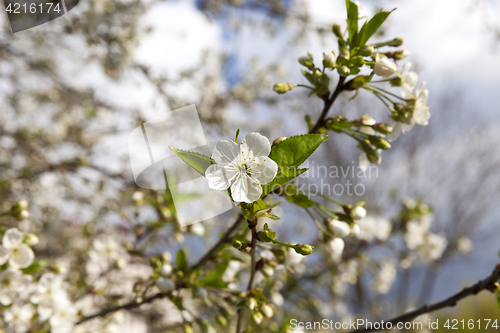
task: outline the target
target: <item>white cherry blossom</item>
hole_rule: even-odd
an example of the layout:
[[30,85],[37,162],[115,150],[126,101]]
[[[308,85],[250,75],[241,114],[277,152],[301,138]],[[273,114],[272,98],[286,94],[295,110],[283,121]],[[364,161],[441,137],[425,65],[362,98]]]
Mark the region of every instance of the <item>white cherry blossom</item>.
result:
[[271,144],[267,138],[258,133],[249,133],[243,140],[239,146],[235,141],[227,139],[219,141],[214,148],[212,157],[216,163],[207,168],[205,175],[209,182],[210,189],[225,190],[231,188],[232,199],[236,202],[242,202],[251,203],[259,199],[262,193],[261,185],[269,183],[275,178],[277,171],[277,164],[272,160],[268,156],[271,150]]
[[0,303],[3,305],[10,305],[16,298],[20,293],[24,293],[27,289],[33,278],[29,275],[23,275],[21,271],[14,269],[10,268],[0,272]]
[[45,273],[39,280],[36,286],[35,292],[31,295],[30,300],[33,303],[38,304],[37,310],[40,320],[44,321],[53,315],[56,304],[63,303],[67,300],[67,295],[64,286],[63,276],[52,273]]
[[2,246],[0,246],[0,265],[2,265],[8,261],[10,267],[15,268],[25,268],[31,265],[34,259],[34,254],[32,250],[28,245],[23,243],[24,238],[24,234],[16,228],[12,228],[7,230],[3,236],[2,241]]
[[92,242],[93,247],[89,252],[89,256],[91,260],[103,266],[107,267],[110,265],[117,264],[121,260],[127,258],[127,253],[125,248],[121,246],[119,242],[110,235],[102,234]]
[[74,324],[78,319],[76,307],[67,299],[63,301],[55,304],[54,310],[54,314],[50,317],[49,321],[51,328],[51,333],[73,333]]
[[30,303],[24,304],[19,302],[13,303],[13,305],[6,309],[3,315],[3,318],[7,325],[7,332],[23,333],[28,331],[31,326],[30,322],[35,312],[33,307]]

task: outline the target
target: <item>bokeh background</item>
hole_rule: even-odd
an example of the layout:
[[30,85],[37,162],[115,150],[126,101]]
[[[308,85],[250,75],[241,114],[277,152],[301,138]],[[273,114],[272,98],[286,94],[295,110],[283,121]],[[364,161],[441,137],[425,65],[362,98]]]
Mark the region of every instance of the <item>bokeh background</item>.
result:
[[[331,32],[332,23],[345,24],[345,1],[299,0],[100,1],[82,0],[76,8],[58,20],[12,35],[4,11],[0,16],[0,205],[4,211],[19,199],[26,198],[30,203],[31,221],[42,231],[36,255],[62,258],[71,236],[90,222],[99,230],[114,226],[127,233],[161,213],[147,208],[131,220],[129,205],[133,204],[132,194],[139,189],[134,183],[128,158],[127,136],[138,124],[163,112],[195,103],[209,142],[232,136],[238,127],[243,134],[258,131],[272,139],[307,132],[304,115],[319,116],[322,102],[299,90],[283,95],[274,94],[271,87],[278,82],[304,83],[296,58],[310,52],[318,60],[323,53],[336,49],[336,40]],[[370,16],[378,10],[397,8],[390,16],[377,40],[405,37],[404,48],[411,52],[409,59],[429,90],[430,124],[426,127],[416,126],[411,132],[401,136],[384,156],[376,177],[350,180],[364,184],[367,193],[361,198],[345,196],[337,200],[353,203],[365,198],[369,209],[392,216],[404,197],[419,197],[435,209],[433,231],[446,233],[451,249],[442,261],[411,272],[405,281],[408,292],[406,308],[451,295],[464,285],[489,275],[498,260],[500,181],[499,80],[500,2],[491,0],[362,1],[360,13]],[[230,214],[204,223],[206,238],[176,235],[169,226],[141,244],[152,253],[184,246],[191,249],[190,257],[197,258],[232,218]],[[315,155],[315,163],[342,166],[357,165],[359,153],[353,141],[333,132],[328,141]],[[286,241],[305,242],[316,234],[306,213],[283,204],[280,222],[275,225]],[[353,118],[368,113],[380,121],[388,121],[388,113],[375,97],[362,93],[352,102],[350,94],[343,94],[331,112]],[[499,316],[492,296],[477,299],[487,311],[475,312],[466,307],[443,316]],[[464,234],[474,242],[474,251],[467,256],[456,256],[452,245]],[[350,179],[329,179],[333,183]]]

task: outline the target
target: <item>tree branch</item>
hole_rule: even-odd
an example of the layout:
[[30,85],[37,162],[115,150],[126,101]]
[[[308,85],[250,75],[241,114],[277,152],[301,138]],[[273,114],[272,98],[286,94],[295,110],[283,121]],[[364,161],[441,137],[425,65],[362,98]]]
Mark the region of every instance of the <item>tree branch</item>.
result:
[[[253,221],[248,221],[249,227],[251,231],[252,235],[251,244],[251,272],[247,288],[247,295],[252,289],[253,283],[256,271],[256,251],[257,231],[256,233],[257,220]],[[244,315],[244,307],[242,306],[238,311],[238,316],[236,328],[236,333],[240,333]]]
[[[89,320],[99,317],[104,317],[109,314],[121,310],[129,310],[137,308],[144,304],[149,303],[167,296],[167,294],[161,292],[146,298],[141,302],[131,302],[123,305],[105,309],[99,312],[89,316],[83,318],[75,324],[78,325]],[[194,265],[189,270],[195,270],[199,268],[210,259],[215,252],[224,244],[230,239],[242,220],[242,215],[240,214],[232,226],[228,229],[223,237]],[[177,286],[176,289],[182,289],[182,286]]]
[[345,77],[340,77],[339,80],[338,84],[331,98],[327,98],[323,101],[325,101],[324,107],[321,114],[314,127],[308,133],[312,134],[316,133],[323,124],[328,113],[331,107],[340,93],[342,92],[343,88],[343,84],[345,80]]
[[[485,279],[478,282],[472,286],[464,289],[460,292],[440,302],[429,305],[425,305],[418,309],[407,313],[388,321],[384,321],[386,324],[386,328],[388,323],[395,324],[408,322],[416,318],[421,315],[439,310],[448,307],[452,307],[456,305],[456,303],[465,298],[470,296],[475,295],[484,290],[495,290],[497,281],[500,280],[500,264],[495,267],[495,268],[492,274]],[[366,333],[376,331],[376,329],[369,329],[363,328],[350,333]]]

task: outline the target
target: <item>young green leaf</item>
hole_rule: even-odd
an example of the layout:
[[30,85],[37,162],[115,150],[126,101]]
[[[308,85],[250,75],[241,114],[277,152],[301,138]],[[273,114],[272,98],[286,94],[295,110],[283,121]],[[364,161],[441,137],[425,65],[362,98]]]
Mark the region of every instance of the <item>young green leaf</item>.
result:
[[169,147],[176,155],[202,175],[205,175],[205,171],[210,165],[215,162],[208,156],[200,153],[188,151],[171,147]]
[[298,167],[324,142],[329,139],[327,135],[311,134],[305,134],[303,135],[293,136],[276,144],[271,150],[269,157],[280,166],[293,167]]
[[215,287],[222,288],[226,288],[228,284],[229,283],[222,281],[222,277],[228,266],[229,262],[227,261],[219,265],[208,274],[203,280],[203,285],[213,286]]
[[187,266],[187,257],[183,249],[180,249],[177,253],[176,262],[177,268],[180,270],[184,270]]
[[358,18],[359,20],[358,13],[358,6],[354,3],[348,0],[346,0],[347,16],[347,22],[348,26],[349,38],[348,36],[349,45],[354,46],[353,42],[358,32]]
[[354,39],[352,44],[353,48],[355,46],[361,47],[364,46],[371,36],[374,35],[392,11],[388,12],[380,11],[374,15],[372,19],[364,24],[359,32]]

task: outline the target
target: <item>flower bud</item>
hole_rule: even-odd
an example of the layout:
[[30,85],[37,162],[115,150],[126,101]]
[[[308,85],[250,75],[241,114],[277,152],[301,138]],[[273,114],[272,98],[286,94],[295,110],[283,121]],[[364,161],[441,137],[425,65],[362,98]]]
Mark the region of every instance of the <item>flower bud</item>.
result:
[[354,224],[351,226],[350,235],[356,237],[360,235],[361,231],[361,229],[359,225],[358,224]]
[[395,63],[384,57],[377,61],[376,62],[374,67],[374,71],[376,75],[386,78],[390,76],[396,72],[397,70],[397,66]]
[[296,253],[306,256],[307,255],[309,255],[313,253],[313,248],[312,246],[307,244],[303,244],[299,243],[294,246],[294,249]]
[[287,137],[279,137],[277,138],[273,141],[272,146],[274,146],[280,142],[281,142],[287,139]]
[[339,57],[344,59],[349,60],[350,56],[350,54],[349,50],[345,49],[340,52]]
[[374,120],[369,114],[366,114],[362,116],[360,120],[363,125],[367,126],[371,126],[376,124],[375,118]]
[[371,56],[374,52],[375,50],[373,46],[371,45],[365,45],[359,50],[359,54],[362,56]]
[[171,263],[172,259],[172,256],[170,252],[166,251],[165,251],[161,254],[163,261],[164,259],[164,262],[168,264]]
[[259,241],[264,242],[269,242],[273,239],[271,238],[270,238],[266,232],[260,231],[257,233],[257,237]]
[[12,206],[11,211],[14,212],[18,212],[22,210],[27,210],[28,208],[28,204],[27,200],[21,200]]
[[409,56],[410,55],[410,51],[406,50],[399,50],[395,52],[394,53],[394,59],[399,60],[401,60]]
[[350,73],[350,69],[346,66],[345,65],[338,68],[338,70],[339,74],[344,77],[348,76]]
[[352,66],[353,65],[357,67],[360,67],[364,65],[365,61],[366,60],[362,57],[360,56],[356,56],[351,59]]
[[262,322],[263,318],[263,314],[260,312],[256,312],[252,314],[252,318],[257,325],[258,325]]
[[234,239],[236,240],[233,240],[232,245],[234,248],[239,249],[242,247],[242,242],[238,240]]
[[387,44],[390,46],[397,47],[401,46],[404,42],[404,39],[400,37],[396,38],[390,43],[392,44]]
[[373,129],[378,132],[382,134],[387,135],[391,133],[393,129],[392,126],[389,125],[385,123],[378,123],[374,125],[373,124]]
[[386,150],[391,148],[391,146],[389,142],[385,139],[380,137],[371,136],[369,139],[371,144],[380,149]]
[[374,150],[370,150],[366,152],[368,160],[370,161],[370,163],[378,165],[381,163],[381,158],[378,152]]
[[335,64],[335,59],[333,51],[329,53],[324,53],[323,66],[329,68],[333,68]]
[[270,318],[274,315],[274,311],[273,311],[272,307],[267,304],[264,303],[261,308],[261,310],[265,317]]
[[308,68],[309,70],[313,70],[314,68],[313,59],[311,55],[309,53],[308,56],[303,56],[298,59],[299,63],[304,66]]
[[38,236],[32,233],[26,235],[25,240],[28,245],[33,246],[37,245],[39,243],[39,239]]
[[262,272],[265,276],[270,277],[272,277],[274,275],[274,271],[273,267],[272,267],[268,265],[267,265],[262,268]]
[[227,319],[220,315],[217,315],[216,318],[217,323],[222,326],[224,327],[227,326],[228,322]]
[[333,232],[334,236],[339,238],[343,238],[349,235],[350,231],[350,229],[349,225],[345,222],[337,220],[334,220],[329,223],[329,226]]
[[132,194],[132,199],[137,202],[141,202],[144,198],[144,193],[140,191],[137,191]]
[[172,270],[172,266],[168,264],[164,264],[160,269],[159,273],[163,276],[167,276],[171,274]]
[[366,217],[366,213],[367,213],[365,208],[361,206],[355,206],[351,211],[351,217],[354,219],[358,220],[363,218]]
[[156,281],[156,285],[161,292],[166,293],[171,291],[175,289],[175,284],[171,279],[167,278],[160,278],[160,279]]
[[297,86],[297,85],[289,83],[278,83],[273,86],[273,91],[274,91],[279,94],[283,94],[293,89],[293,88]]
[[323,74],[319,69],[315,69],[313,73],[313,75],[316,79],[320,79],[323,75]]
[[338,24],[334,24],[332,28],[332,32],[339,38],[343,38],[343,36],[340,25]]
[[248,308],[251,310],[253,310],[257,304],[257,303],[256,299],[252,297],[252,299],[251,297],[248,301]]

